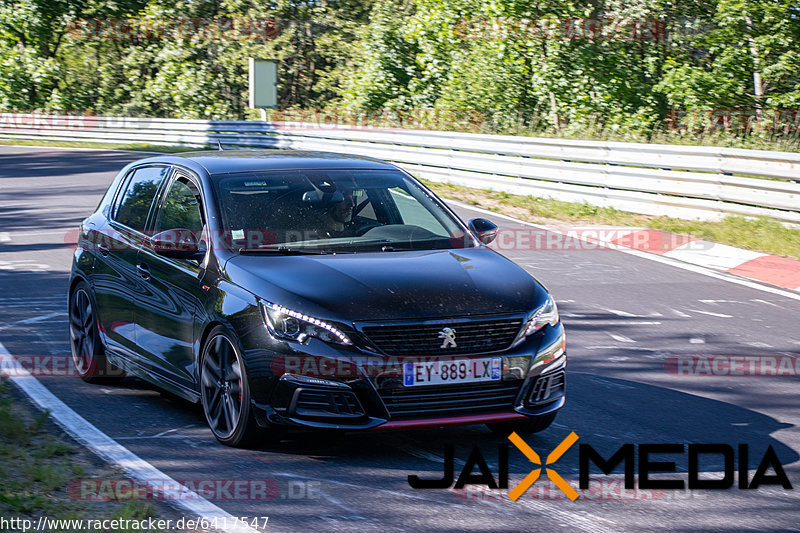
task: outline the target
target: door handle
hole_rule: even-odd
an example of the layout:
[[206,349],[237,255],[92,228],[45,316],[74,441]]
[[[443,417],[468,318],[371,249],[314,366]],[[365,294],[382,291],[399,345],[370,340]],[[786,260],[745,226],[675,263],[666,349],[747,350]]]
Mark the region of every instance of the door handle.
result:
[[97,247],[102,256],[108,256],[109,254],[109,248],[106,247],[106,246],[98,244]]
[[150,278],[150,272],[149,268],[146,264],[142,263],[142,264],[137,265],[137,271],[140,276],[146,280]]

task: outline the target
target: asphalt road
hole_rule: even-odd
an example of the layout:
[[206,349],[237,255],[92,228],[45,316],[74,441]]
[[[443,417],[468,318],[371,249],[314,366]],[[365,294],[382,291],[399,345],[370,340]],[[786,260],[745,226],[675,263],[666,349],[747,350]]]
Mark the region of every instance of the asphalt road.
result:
[[[768,446],[772,444],[796,490],[767,486],[752,490],[658,491],[621,491],[618,484],[608,483],[605,490],[571,502],[553,492],[532,491],[515,502],[503,497],[477,498],[447,490],[416,490],[409,487],[406,476],[441,477],[444,444],[455,443],[457,473],[475,444],[481,447],[493,472],[497,472],[496,438],[481,426],[332,436],[325,434],[297,435],[275,447],[239,451],[218,445],[205,425],[201,409],[163,395],[139,379],[127,378],[117,385],[89,385],[74,377],[47,377],[40,380],[75,411],[142,458],[177,480],[267,480],[279,491],[271,502],[226,498],[214,502],[235,516],[269,516],[268,530],[542,530],[635,531],[667,528],[677,530],[800,530],[800,390],[797,377],[731,376],[678,376],[665,371],[665,360],[678,355],[800,355],[800,300],[736,284],[617,251],[599,250],[519,250],[506,253],[542,282],[557,299],[568,334],[568,400],[551,429],[526,439],[543,457],[573,431],[607,457],[623,443],[749,443],[753,470]],[[67,355],[66,294],[71,255],[64,238],[93,209],[118,169],[141,154],[0,146],[0,340],[13,355]],[[578,445],[572,446],[554,468],[577,489]],[[535,466],[513,449],[510,454],[510,482],[512,487]],[[703,475],[720,477],[718,464],[702,463]],[[510,221],[495,218],[502,228],[525,228]],[[465,219],[480,216],[465,207],[456,208]],[[679,471],[685,472],[687,456],[675,455]],[[593,479],[622,479],[593,474]],[[541,479],[533,487],[547,486]]]

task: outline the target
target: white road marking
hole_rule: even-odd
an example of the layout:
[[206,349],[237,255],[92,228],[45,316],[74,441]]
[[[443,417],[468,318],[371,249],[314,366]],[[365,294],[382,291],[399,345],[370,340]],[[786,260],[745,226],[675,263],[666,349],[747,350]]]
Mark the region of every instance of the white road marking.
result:
[[773,346],[763,342],[754,341],[756,342],[745,342],[745,344],[753,347],[762,348],[773,348]]
[[[663,256],[680,260],[685,262],[722,270],[728,270],[750,260],[769,255],[764,253],[751,251],[706,241],[699,242],[694,240],[665,253]],[[708,247],[705,249],[697,249],[701,247]]]
[[620,437],[611,435],[607,435],[598,433],[596,433],[593,435],[602,438],[604,438],[614,440],[618,440],[616,441],[622,440]]
[[[591,324],[610,323],[628,326],[629,325],[659,325],[663,322],[655,321],[628,321],[620,322],[613,319],[607,319],[591,318],[593,319],[581,320],[578,319],[569,321],[570,324]],[[561,314],[562,317],[567,318],[573,318],[565,315]],[[583,315],[581,315],[582,318],[587,318]]]
[[[628,248],[606,245],[600,242],[599,245],[606,248],[696,273],[709,277],[769,293],[800,301],[800,293],[796,290],[787,290],[765,285],[729,274],[712,270],[708,268],[684,262],[660,255]],[[505,219],[520,224],[564,235],[564,232],[551,227],[530,223],[491,211],[453,200],[447,200],[447,203],[497,218]],[[580,240],[594,244],[598,244],[578,236]]]
[[164,431],[157,434],[152,437],[156,437],[154,438],[162,437],[170,433],[177,431],[177,429],[170,429],[165,431]]
[[[625,346],[623,350],[627,352],[631,351],[635,351],[655,353],[657,357],[662,358],[670,355],[658,349],[647,348],[641,347]],[[590,345],[582,347],[582,349],[589,350],[601,350],[599,349],[608,350],[616,350],[618,351],[622,349],[619,345]],[[646,355],[645,355],[645,357],[651,357]],[[574,350],[578,348],[573,348]]]
[[173,439],[177,438],[182,439],[186,438],[186,436],[181,434],[172,434],[179,429],[170,429],[154,435],[121,436],[113,437],[117,440],[132,440],[153,439],[162,438]]
[[11,301],[13,302],[22,301],[30,303],[39,302],[43,300],[56,300],[60,302],[66,302],[66,295],[62,296],[41,296],[33,298],[27,297],[4,297],[0,298],[0,303],[6,301]]
[[459,508],[468,508],[465,505],[437,499],[426,496],[417,496],[413,494],[400,492],[386,489],[361,485],[324,478],[307,476],[293,473],[278,472],[271,475],[276,476],[313,481],[317,481],[334,484],[347,487],[355,488],[364,491],[364,493],[379,492],[395,496],[409,499],[429,501]]
[[673,309],[672,311],[680,317],[685,318],[691,318],[691,315],[685,313],[678,310]]
[[23,232],[15,232],[11,233],[12,237],[29,236],[37,236],[59,234],[64,234],[69,231],[78,230],[77,224],[75,227],[68,227],[61,229],[57,229],[45,231]]
[[609,333],[608,333],[611,338],[619,342],[628,343],[635,343],[636,341],[625,336],[617,334]]
[[44,272],[50,270],[50,265],[41,263],[37,263],[27,260],[15,260],[13,261],[0,261],[0,271],[4,270],[9,271],[22,270],[38,272]]
[[762,299],[752,299],[749,301],[753,302],[760,303],[782,309],[787,309],[782,306],[779,305]]
[[[176,487],[183,494],[191,494],[191,498],[164,499],[172,504],[199,517],[204,517],[212,523],[221,523],[228,526],[219,530],[240,533],[258,533],[258,531],[182,485],[150,464],[143,460],[83,418],[63,402],[18,363],[9,380],[30,398],[39,408],[49,410],[51,419],[60,426],[75,439],[104,460],[121,468],[130,476],[151,486],[156,494],[165,486]],[[0,356],[11,356],[7,349],[0,342]]]
[[723,318],[735,318],[731,315],[729,315],[725,314],[699,310],[693,309],[689,309],[690,312],[693,312],[702,314],[712,316]]
[[[409,455],[436,463],[443,463],[444,457],[410,445],[404,444],[394,444],[393,447],[409,454]],[[454,457],[452,462],[463,467],[466,463],[464,460]]]
[[11,240],[11,239],[8,232],[0,232],[0,243],[3,242],[7,242]]
[[593,381],[604,385],[608,387],[626,390],[630,389],[631,390],[635,389],[635,387],[620,384],[613,382],[607,381],[600,378],[594,377]]
[[600,308],[601,310],[609,312],[618,316],[627,317],[637,318],[641,318],[641,316],[629,313],[624,311],[612,309],[604,308]]
[[343,504],[339,500],[328,494],[324,491],[320,490],[317,492],[324,497],[328,502],[344,510],[351,514],[347,517],[352,520],[366,520],[368,519],[358,514],[357,511]]
[[689,339],[689,343],[692,344],[705,344],[705,340],[702,338],[697,337],[693,337]]
[[702,300],[698,300],[698,302],[709,304],[726,303],[743,303],[743,302],[735,300],[730,300],[710,299],[700,299]]
[[68,315],[66,312],[54,312],[36,317],[21,320],[6,324],[0,326],[0,331],[10,329],[22,325],[44,321],[55,317]]
[[[563,520],[572,527],[585,531],[600,533],[610,533],[618,531],[618,528],[605,528],[597,522],[605,522],[612,526],[617,525],[613,521],[597,516],[586,516],[582,513],[566,511],[558,507],[558,502],[552,504],[548,502],[522,498],[517,503],[540,510],[546,516],[555,516]],[[285,473],[273,473],[273,475],[329,483],[354,488],[368,492],[379,492],[399,497],[438,503],[457,508],[475,508],[471,506],[436,499],[426,496],[417,496],[412,494],[365,486],[323,478],[314,477]]]

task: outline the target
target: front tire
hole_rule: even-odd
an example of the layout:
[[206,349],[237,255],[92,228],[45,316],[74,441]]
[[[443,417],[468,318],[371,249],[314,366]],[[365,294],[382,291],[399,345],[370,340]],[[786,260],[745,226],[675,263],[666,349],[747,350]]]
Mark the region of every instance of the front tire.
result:
[[99,336],[99,329],[96,309],[89,285],[81,280],[75,287],[70,295],[69,304],[69,330],[71,351],[74,365],[79,376],[86,382],[93,383],[121,378],[125,375],[122,370],[107,362],[104,349]]
[[232,447],[244,447],[255,443],[261,431],[254,418],[251,405],[249,385],[242,357],[235,339],[220,325],[212,330],[204,347],[200,375],[201,397],[203,409],[208,425],[219,442]]
[[512,432],[516,432],[520,436],[524,436],[543,431],[549,427],[556,418],[557,412],[553,412],[545,415],[530,417],[526,420],[522,421],[504,422],[499,422],[487,424],[487,427],[495,434],[502,437],[508,437]]

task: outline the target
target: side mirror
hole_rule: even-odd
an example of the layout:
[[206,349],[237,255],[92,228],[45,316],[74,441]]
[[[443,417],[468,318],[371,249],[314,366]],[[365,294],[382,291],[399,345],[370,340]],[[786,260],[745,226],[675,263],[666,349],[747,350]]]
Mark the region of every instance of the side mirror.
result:
[[156,253],[166,257],[178,259],[201,259],[205,253],[205,250],[201,249],[196,232],[186,229],[179,228],[164,231],[152,236],[150,240],[153,248]]
[[493,242],[496,237],[499,228],[489,220],[481,218],[470,219],[468,226],[482,243],[487,244]]

